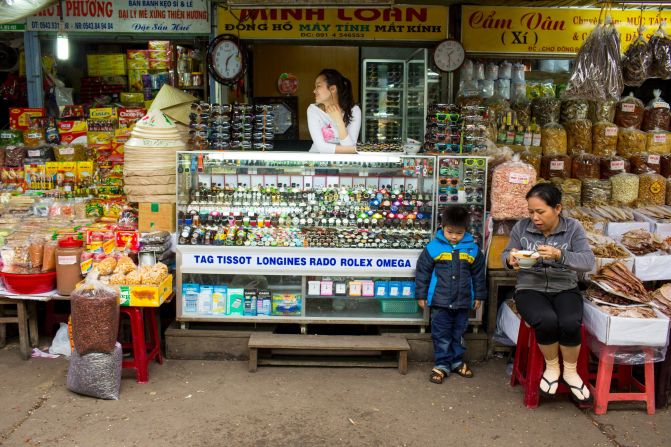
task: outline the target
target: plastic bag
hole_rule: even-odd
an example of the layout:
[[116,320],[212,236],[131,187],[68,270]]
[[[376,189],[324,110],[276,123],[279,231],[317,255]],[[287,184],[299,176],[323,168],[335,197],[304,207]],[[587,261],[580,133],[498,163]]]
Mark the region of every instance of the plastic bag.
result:
[[567,155],[567,135],[566,131],[562,125],[552,121],[541,128],[541,145],[543,156],[560,155]]
[[540,176],[541,168],[541,161],[542,157],[540,153],[530,151],[528,148],[526,150],[520,153],[520,159],[521,161],[530,165],[534,167],[538,176]]
[[559,186],[562,192],[562,206],[568,208],[577,207],[581,205],[581,198],[582,182],[577,179],[564,179]]
[[611,185],[610,180],[585,179],[582,183],[582,206],[592,206],[607,205],[611,199]]
[[662,20],[658,29],[650,39],[649,44],[653,54],[653,60],[650,69],[650,76],[665,79],[671,79],[671,40],[664,30],[666,24],[666,20]]
[[571,158],[564,154],[556,154],[552,155],[543,155],[541,162],[541,178],[548,180],[557,177],[564,179],[571,177]]
[[628,159],[622,157],[617,156],[605,157],[601,158],[600,163],[600,179],[607,179],[617,174],[622,173],[630,172],[630,163]]
[[613,122],[615,115],[615,109],[617,105],[617,100],[613,99],[607,99],[609,100],[597,101],[589,101],[589,118],[593,123],[602,122]]
[[515,116],[519,124],[527,128],[531,123],[531,103],[526,97],[525,92],[520,92],[518,88],[517,91],[514,87],[511,93],[511,98],[510,109],[515,112]]
[[611,23],[612,19],[608,14],[605,25],[597,25],[585,40],[576,57],[572,73],[570,77],[568,86],[564,94],[566,98],[596,100],[617,99],[621,96],[624,86],[622,77],[620,53],[620,41],[618,32]]
[[638,36],[630,45],[627,49],[622,60],[622,70],[623,80],[626,85],[633,86],[640,86],[646,81],[651,64],[653,60],[653,53],[651,48],[648,44],[643,36],[643,27],[639,27]]
[[475,62],[473,65],[473,80],[480,81],[485,79],[485,67],[483,63],[481,62]]
[[48,351],[51,354],[63,355],[67,357],[71,356],[72,352],[68,330],[68,325],[65,323],[60,323],[59,328]]
[[644,131],[659,130],[668,130],[671,123],[670,105],[660,97],[662,91],[656,88],[653,92],[654,97],[646,106],[644,114],[644,118],[642,128]]
[[634,96],[632,91],[628,96],[619,101],[616,108],[615,117],[615,124],[620,127],[640,129],[643,121],[645,109],[642,101]]
[[562,125],[566,122],[576,120],[582,120],[587,119],[589,111],[589,103],[587,100],[575,99],[569,99],[561,102],[561,112],[560,117]]
[[93,353],[85,355],[80,355],[75,348],[70,359],[67,380],[67,388],[76,393],[101,399],[114,400],[118,400],[120,390],[123,352],[120,343],[114,343],[113,350],[110,354],[102,353]]
[[491,214],[493,219],[520,219],[527,216],[527,211],[526,194],[536,182],[536,171],[532,166],[519,160],[519,155],[517,155],[510,161],[496,166],[492,175],[491,190]]
[[638,198],[639,202],[643,204],[664,205],[666,198],[666,179],[660,175],[653,172],[649,172],[639,176],[639,191]]
[[[647,360],[642,346],[619,346],[617,350],[611,355],[615,364],[626,365],[640,365],[645,364]],[[668,338],[666,346],[645,348],[652,350],[652,362],[664,362],[668,345]],[[590,346],[589,347],[591,352],[598,357],[605,346],[605,345],[597,340],[596,337],[588,337]]]
[[460,81],[469,81],[473,80],[474,72],[474,64],[470,59],[466,59],[460,68],[460,72],[459,77]]
[[660,173],[663,177],[667,178],[671,177],[671,155],[669,154],[665,154],[660,157]]
[[656,130],[647,132],[646,137],[646,143],[645,148],[646,152],[650,153],[659,154],[667,154],[671,152],[671,135],[668,131]]
[[592,153],[592,122],[587,119],[578,119],[576,120],[567,121],[563,124],[567,134],[567,149],[569,155],[577,155],[583,153]]
[[628,157],[645,152],[647,136],[645,132],[635,128],[620,128],[618,132],[617,143],[617,155]]
[[499,65],[499,79],[505,79],[510,80],[512,77],[512,65],[510,62],[504,61]]
[[572,170],[571,168],[572,177],[578,179],[590,178],[599,179],[600,177],[600,158],[589,154],[581,154],[574,157],[572,161]]
[[495,96],[498,95],[506,99],[506,100],[510,100],[511,94],[511,85],[510,80],[506,79],[499,79],[494,82],[496,83],[495,88]]
[[535,118],[538,125],[543,126],[550,123],[558,123],[560,118],[561,102],[559,99],[549,96],[534,98],[531,105],[533,117]]
[[610,157],[615,155],[617,150],[618,128],[614,123],[602,121],[593,125],[592,130],[592,153],[595,155],[605,157]]
[[635,174],[644,174],[649,172],[653,172],[659,174],[661,170],[661,156],[657,154],[640,153],[633,155],[629,158],[631,165],[631,172]]
[[512,82],[518,82],[522,83],[525,82],[525,68],[524,64],[519,63],[515,63],[512,67],[511,78]]
[[85,283],[75,289],[71,296],[71,313],[75,348],[82,356],[93,352],[110,353],[113,349],[117,339],[119,322],[119,295],[118,291],[99,282],[96,273],[89,273]]
[[611,199],[615,204],[630,205],[638,199],[639,189],[639,178],[637,175],[628,173],[621,173],[610,177],[611,185]]
[[492,62],[491,62],[487,64],[485,72],[485,79],[488,80],[495,81],[500,78],[499,77],[499,67],[496,63]]

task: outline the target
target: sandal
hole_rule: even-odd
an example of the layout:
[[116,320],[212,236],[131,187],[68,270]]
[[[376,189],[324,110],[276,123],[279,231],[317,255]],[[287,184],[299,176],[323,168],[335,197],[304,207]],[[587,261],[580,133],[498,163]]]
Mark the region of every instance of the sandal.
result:
[[580,406],[589,406],[593,401],[593,397],[591,393],[587,398],[581,398],[572,391],[575,390],[580,393],[583,397],[585,394],[585,390],[589,391],[584,382],[580,387],[571,385],[564,381],[565,384],[569,387],[570,391],[570,396],[573,401]]
[[447,376],[447,372],[438,368],[433,368],[431,372],[430,379],[429,379],[432,383],[441,384],[442,384],[444,380]]
[[462,362],[459,366],[453,369],[452,371],[461,376],[467,378],[472,378],[473,376],[473,372],[465,362]]
[[[545,382],[546,383],[548,387],[547,386],[548,391],[543,390],[543,388],[539,387],[540,394],[544,396],[545,397],[554,397],[556,394],[558,387],[559,383],[559,379],[555,380],[551,382],[544,376],[541,377],[541,382]],[[557,387],[554,392],[550,392],[556,383]]]

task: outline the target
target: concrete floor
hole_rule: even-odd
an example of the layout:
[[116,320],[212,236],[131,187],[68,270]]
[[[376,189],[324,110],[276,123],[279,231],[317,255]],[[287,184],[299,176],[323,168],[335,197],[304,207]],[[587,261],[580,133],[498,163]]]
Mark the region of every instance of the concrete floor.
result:
[[151,364],[149,384],[137,385],[131,372],[124,372],[120,401],[105,401],[79,396],[68,391],[65,386],[68,361],[63,359],[42,359],[20,360],[16,343],[0,350],[0,445],[7,446],[204,446],[463,446],[670,446],[671,419],[669,410],[658,411],[655,416],[648,416],[642,405],[620,403],[602,417],[578,409],[564,397],[542,402],[538,409],[528,410],[522,405],[522,389],[509,387],[505,361],[498,359],[474,365],[475,379],[452,376],[441,386],[427,381],[430,364],[411,363],[408,375],[402,376],[394,369],[261,367],[257,373],[248,373],[246,362],[166,360],[163,365]]

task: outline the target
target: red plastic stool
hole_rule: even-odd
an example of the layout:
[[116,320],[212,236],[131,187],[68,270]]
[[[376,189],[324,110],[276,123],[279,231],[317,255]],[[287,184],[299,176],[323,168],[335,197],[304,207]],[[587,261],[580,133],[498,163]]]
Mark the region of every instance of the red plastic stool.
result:
[[[142,384],[148,382],[148,364],[155,358],[159,364],[162,364],[162,360],[159,331],[156,317],[155,308],[127,307],[121,307],[120,312],[129,316],[131,329],[132,343],[122,343],[123,350],[132,349],[134,357],[130,360],[123,360],[122,365],[123,368],[132,368],[136,370],[136,382]],[[149,327],[149,344],[146,343],[145,334],[145,320]]]
[[[527,408],[534,408],[538,407],[540,399],[540,384],[545,365],[545,361],[536,341],[535,330],[527,325],[527,323],[522,320],[520,324],[511,380],[511,387],[519,383],[524,387],[524,403]],[[578,357],[577,372],[586,384],[588,384],[588,370],[589,352],[587,347],[581,345],[581,349]],[[570,393],[569,388],[564,384],[560,382],[556,393]],[[582,341],[586,340],[584,325],[581,327]]]
[[[628,365],[616,365],[617,369],[614,373],[614,355],[618,350],[619,346],[603,346],[601,348],[595,386],[590,388],[594,396],[594,411],[598,416],[606,413],[609,402],[618,401],[645,401],[648,415],[655,415],[654,358],[652,348],[642,348],[646,358],[644,368],[645,384],[641,383],[632,376],[632,367]],[[639,392],[611,392],[612,381],[617,381],[618,387],[630,389],[634,388]]]

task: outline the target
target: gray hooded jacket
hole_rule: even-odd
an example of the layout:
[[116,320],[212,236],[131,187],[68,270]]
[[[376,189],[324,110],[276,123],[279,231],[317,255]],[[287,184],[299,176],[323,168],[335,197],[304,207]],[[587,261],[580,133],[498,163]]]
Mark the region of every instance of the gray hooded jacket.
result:
[[575,219],[560,216],[560,222],[554,232],[547,237],[537,228],[529,218],[524,219],[516,223],[512,230],[509,242],[502,254],[503,263],[508,269],[507,259],[512,249],[525,250],[536,250],[539,245],[549,245],[560,249],[562,253],[558,262],[540,262],[530,269],[522,269],[518,271],[516,290],[531,289],[551,293],[555,293],[576,288],[578,283],[577,272],[588,272],[595,266],[595,257],[589,245],[582,225]]

